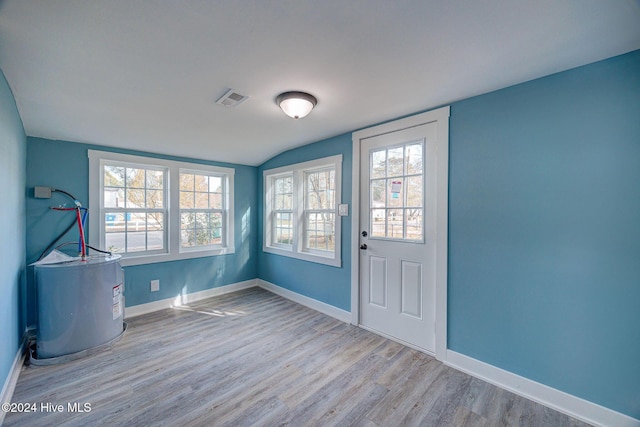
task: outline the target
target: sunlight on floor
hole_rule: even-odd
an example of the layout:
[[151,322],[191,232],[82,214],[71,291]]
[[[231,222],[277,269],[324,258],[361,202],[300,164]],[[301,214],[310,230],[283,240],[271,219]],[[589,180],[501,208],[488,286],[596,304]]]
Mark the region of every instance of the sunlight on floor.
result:
[[248,313],[241,311],[224,311],[212,309],[208,310],[201,310],[186,306],[180,306],[174,305],[176,306],[172,306],[172,309],[193,312],[218,317],[223,317],[242,316]]

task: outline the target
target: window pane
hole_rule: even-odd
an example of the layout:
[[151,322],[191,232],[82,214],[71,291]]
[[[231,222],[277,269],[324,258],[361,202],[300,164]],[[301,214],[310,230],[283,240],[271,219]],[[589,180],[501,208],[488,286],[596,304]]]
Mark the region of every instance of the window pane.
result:
[[387,176],[390,177],[395,176],[399,176],[403,175],[403,168],[404,162],[403,147],[399,147],[388,150],[387,169]]
[[164,240],[164,231],[148,231],[148,239],[147,250],[160,250],[164,248],[163,240]]
[[125,186],[129,188],[145,188],[145,169],[130,168],[126,168],[126,173],[125,171],[126,177]]
[[163,172],[155,170],[147,170],[146,173],[146,187],[152,189],[163,189]]
[[407,234],[406,239],[413,240],[423,240],[423,226],[422,209],[406,209],[406,222]]
[[387,180],[387,207],[400,207],[404,206],[404,183],[402,178],[396,178]]
[[420,176],[415,176],[406,178],[407,186],[406,184],[407,192],[407,201],[406,206],[415,207],[423,207],[423,179],[422,175],[418,175]]
[[292,177],[290,176],[285,176],[287,177],[278,178],[277,180],[276,187],[276,191],[280,194],[291,194],[293,190],[293,184]]
[[132,213],[127,213],[127,231],[135,231],[146,230],[147,214],[144,212],[136,212]]
[[222,244],[222,223],[223,217],[221,213],[211,213],[209,220],[209,244]]
[[371,207],[376,208],[385,207],[386,193],[386,180],[377,180],[371,181]]
[[307,209],[333,209],[335,205],[335,190],[333,186],[335,183],[335,173],[331,170],[316,172],[306,174],[305,187],[306,196],[305,199],[305,205]]
[[181,213],[181,246],[184,247],[193,246],[195,243],[195,213]]
[[195,214],[193,213],[183,213],[185,212],[181,213],[181,228],[182,230],[195,228]]
[[214,213],[206,212],[181,212],[181,246],[186,247],[203,246],[223,243],[223,214],[218,212]]
[[287,245],[291,245],[293,241],[293,233],[292,214],[290,213],[277,212],[274,216],[274,243],[284,244]]
[[276,210],[288,210],[292,209],[292,179],[291,175],[286,177],[281,177],[274,179],[274,190],[275,188],[274,197],[274,204]]
[[119,187],[123,187],[124,185],[125,167],[120,167],[104,165],[104,186]]
[[414,144],[406,146],[405,150],[406,162],[406,166],[407,174],[421,174],[423,170],[423,146],[420,142],[420,144]]
[[195,216],[195,228],[198,229],[207,229],[208,227],[209,220],[208,215],[209,217],[208,213],[204,213],[198,212]]
[[329,203],[327,207],[329,209],[335,209],[336,199],[336,193],[335,170],[328,171],[328,182],[327,199]]
[[194,208],[195,204],[194,196],[194,192],[180,191],[180,208],[183,209],[189,209]]
[[127,189],[126,191],[125,208],[146,208],[145,197],[145,193],[144,189]]
[[371,235],[374,237],[386,237],[386,209],[371,209]]
[[147,213],[147,230],[154,231],[160,231],[164,230],[164,213]]
[[334,233],[335,215],[331,213],[308,213],[306,216],[306,221],[305,228],[306,232],[305,241],[305,248],[310,249],[329,251],[333,251],[335,247],[334,240]]
[[104,187],[104,207],[111,208],[115,207],[120,208],[124,207],[124,189],[120,188],[108,187]]
[[126,253],[135,252],[140,252],[146,250],[146,232],[138,232],[132,231],[126,233]]
[[371,163],[370,178],[382,178],[386,177],[386,150],[382,150],[380,151],[376,151],[371,154]]
[[209,186],[208,191],[211,192],[215,192],[222,193],[223,189],[222,186],[222,178],[220,177],[214,176],[210,176],[209,179]]
[[214,209],[222,209],[224,208],[222,194],[220,193],[209,193],[209,208]]
[[125,241],[125,232],[119,232],[117,233],[109,233],[105,234],[105,240],[106,250],[113,253],[124,253]]
[[404,238],[404,214],[402,209],[389,209],[387,213],[387,237],[389,238],[400,239]]
[[307,193],[306,202],[306,208],[309,209],[320,209],[322,205],[322,199],[320,193],[316,191],[311,190],[311,191]]
[[195,175],[195,191],[206,192],[210,191],[209,190],[208,181],[208,176],[200,175]]
[[107,250],[116,253],[125,253],[125,234],[124,232],[126,228],[125,214],[121,212],[116,213],[112,212],[107,212],[105,215],[105,244]]
[[220,228],[222,225],[222,214],[220,213],[211,213],[209,219],[209,223],[208,227],[211,228]]
[[191,247],[195,245],[195,230],[191,229],[187,230],[181,230],[181,247]]
[[287,210],[293,209],[292,208],[292,194],[284,194],[282,197],[282,209]]
[[152,208],[162,208],[163,206],[163,191],[161,190],[147,190],[147,201],[146,199],[147,206],[145,207]]
[[180,190],[187,191],[194,191],[194,175],[192,174],[185,174],[181,173],[180,176]]
[[195,236],[195,244],[199,246],[208,245],[209,243],[209,230],[207,229],[196,229]]
[[200,209],[209,209],[208,193],[195,192],[195,208]]

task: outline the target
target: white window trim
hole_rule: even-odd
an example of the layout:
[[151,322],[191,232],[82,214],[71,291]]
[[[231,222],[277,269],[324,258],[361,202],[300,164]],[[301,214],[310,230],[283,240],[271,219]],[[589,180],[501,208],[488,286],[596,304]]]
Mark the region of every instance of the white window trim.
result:
[[[120,264],[126,266],[162,262],[235,253],[234,240],[234,179],[235,169],[231,168],[184,162],[133,155],[94,150],[88,150],[89,164],[89,203],[90,213],[89,222],[89,233],[90,245],[103,250],[105,242],[103,232],[105,218],[102,197],[103,178],[102,169],[104,162],[120,162],[148,167],[152,166],[166,168],[168,176],[164,179],[168,186],[167,227],[167,232],[166,252],[155,254],[146,253],[141,255],[129,254],[124,254]],[[226,223],[226,246],[222,247],[185,248],[181,248],[180,241],[179,175],[181,170],[223,174],[227,176],[226,197],[227,206]]]
[[[332,266],[341,267],[341,221],[342,217],[338,215],[338,206],[341,202],[342,167],[342,154],[267,170],[263,171],[264,200],[263,229],[263,251],[269,253]],[[315,170],[325,169],[329,167],[335,167],[335,250],[331,253],[309,249],[305,249],[303,240],[304,230],[304,173]],[[289,248],[282,245],[272,244],[272,223],[273,199],[271,190],[272,186],[272,178],[289,174],[293,174],[293,199],[292,203],[294,220],[293,229],[293,243]]]

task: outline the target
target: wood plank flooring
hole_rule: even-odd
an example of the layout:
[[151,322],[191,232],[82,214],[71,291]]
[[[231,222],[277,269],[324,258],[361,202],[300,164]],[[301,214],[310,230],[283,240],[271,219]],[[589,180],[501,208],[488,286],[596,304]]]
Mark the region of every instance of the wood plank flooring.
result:
[[[12,402],[36,403],[36,413],[6,414],[6,426],[316,426],[587,426],[581,422],[445,366],[431,357],[369,332],[337,320],[258,288],[253,288],[201,301],[181,309],[169,309],[129,319],[126,335],[110,349],[86,358],[55,366],[24,366]],[[68,411],[68,403],[90,404],[90,412],[74,413]],[[40,406],[47,403],[65,406],[62,412],[45,412]]]

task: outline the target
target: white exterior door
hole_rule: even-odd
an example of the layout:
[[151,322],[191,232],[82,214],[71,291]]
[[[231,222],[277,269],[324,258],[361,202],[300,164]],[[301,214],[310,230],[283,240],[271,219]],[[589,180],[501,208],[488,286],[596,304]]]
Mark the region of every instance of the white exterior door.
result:
[[437,208],[437,121],[360,140],[360,204],[359,221],[360,267],[359,278],[360,324],[364,327],[401,341],[429,353],[436,353],[436,290]]

